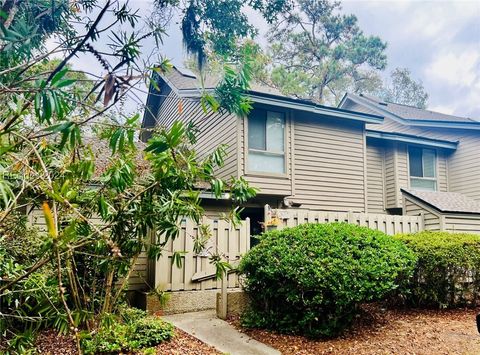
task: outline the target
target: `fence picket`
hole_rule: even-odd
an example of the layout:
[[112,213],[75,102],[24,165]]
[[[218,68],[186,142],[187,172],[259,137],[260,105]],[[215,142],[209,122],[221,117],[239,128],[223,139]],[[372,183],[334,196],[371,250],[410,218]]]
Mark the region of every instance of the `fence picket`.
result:
[[194,238],[198,236],[198,230],[196,227],[194,230],[194,224],[187,222],[185,228],[185,250],[187,253],[184,259],[184,277],[185,283],[184,288],[189,289],[193,287],[193,284],[191,280],[191,277],[195,272],[194,258],[193,251]]

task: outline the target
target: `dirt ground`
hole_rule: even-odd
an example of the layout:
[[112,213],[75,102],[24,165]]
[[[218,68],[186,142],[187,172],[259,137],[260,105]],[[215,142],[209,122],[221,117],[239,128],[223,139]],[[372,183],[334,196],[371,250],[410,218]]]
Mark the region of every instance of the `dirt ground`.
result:
[[[307,354],[353,354],[357,355],[396,354],[418,354],[430,355],[453,354],[480,354],[480,335],[477,331],[475,320],[476,315],[480,310],[387,310],[375,305],[371,305],[365,308],[365,312],[352,328],[346,331],[344,335],[338,338],[330,340],[310,340],[300,336],[282,335],[267,331],[241,329],[246,334],[279,350],[284,354],[302,355]],[[239,327],[239,319],[233,319],[232,323]]]

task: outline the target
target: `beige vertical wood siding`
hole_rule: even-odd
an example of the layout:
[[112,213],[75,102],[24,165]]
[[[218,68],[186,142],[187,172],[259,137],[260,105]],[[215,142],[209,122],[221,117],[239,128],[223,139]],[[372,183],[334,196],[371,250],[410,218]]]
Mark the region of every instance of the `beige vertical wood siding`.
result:
[[368,213],[385,213],[385,184],[384,147],[378,142],[367,142],[367,189]]
[[409,186],[409,174],[408,149],[406,144],[400,143],[396,143],[397,165],[396,170],[397,178],[396,197],[396,201],[397,207],[402,207],[402,195],[400,189],[404,188],[406,190]]
[[444,192],[448,192],[448,172],[447,153],[442,150],[438,150],[437,148],[437,160],[438,168],[437,166],[438,177],[437,179],[438,191]]
[[460,142],[456,151],[450,155],[447,163],[448,165],[448,179],[449,191],[458,192],[477,200],[480,200],[480,132],[472,132],[462,131],[459,135],[452,138],[460,140]]
[[361,212],[365,211],[364,146],[364,138],[363,123],[337,120],[297,112],[294,116],[295,121],[294,130],[295,154],[294,172],[295,176],[295,191],[294,200],[302,203],[302,208],[322,209],[328,211],[346,211],[350,210]]
[[446,230],[451,232],[466,233],[471,233],[480,234],[480,215],[453,215],[449,214],[445,216],[445,226]]
[[201,158],[213,152],[219,145],[224,144],[227,146],[227,155],[224,166],[218,170],[218,176],[222,178],[228,178],[232,176],[237,176],[237,117],[225,111],[214,112],[210,111],[205,113],[202,108],[199,99],[195,98],[180,98],[172,91],[168,96],[161,106],[157,116],[157,124],[166,127],[171,127],[176,120],[186,123],[194,123],[198,129],[196,149]]
[[408,198],[403,199],[405,203],[404,210],[404,214],[411,216],[416,216],[423,215],[424,221],[424,230],[437,231],[441,230],[440,221],[440,216],[432,211],[432,210],[421,204]]
[[397,195],[396,191],[397,187],[396,168],[396,152],[395,145],[391,142],[387,142],[385,148],[385,154],[384,152],[385,161],[384,165],[385,169],[385,205],[387,209],[397,207]]

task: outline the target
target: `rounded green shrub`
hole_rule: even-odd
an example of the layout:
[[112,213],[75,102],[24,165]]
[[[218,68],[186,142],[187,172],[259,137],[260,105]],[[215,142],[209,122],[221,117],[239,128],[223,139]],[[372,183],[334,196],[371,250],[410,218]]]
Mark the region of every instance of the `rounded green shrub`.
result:
[[332,336],[337,334],[350,324],[361,303],[379,300],[412,275],[415,259],[413,253],[402,243],[381,232],[345,223],[333,223],[329,224],[306,224],[292,228],[264,233],[260,238],[260,242],[243,257],[239,267],[245,279],[245,288],[251,299],[251,309],[243,315],[243,322],[246,326],[272,329],[283,332],[302,334],[313,337]]
[[441,232],[430,232],[427,231],[413,234],[401,234],[394,237],[398,240],[404,242],[416,255],[418,259],[414,274],[409,287],[410,291],[406,296],[407,302],[414,306],[447,308],[445,307],[472,306],[477,305],[480,291],[480,235],[472,234]]

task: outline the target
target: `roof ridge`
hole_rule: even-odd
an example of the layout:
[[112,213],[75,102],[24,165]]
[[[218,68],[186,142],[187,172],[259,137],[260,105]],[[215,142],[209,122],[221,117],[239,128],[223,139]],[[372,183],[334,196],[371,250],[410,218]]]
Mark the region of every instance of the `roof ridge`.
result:
[[[424,114],[444,116],[444,121],[448,120],[447,116],[459,120],[463,120],[463,123],[480,123],[480,120],[473,119],[472,117],[469,117],[452,114],[436,111],[426,108],[421,108],[411,105],[384,100],[380,99],[368,94],[361,94],[349,93],[349,95],[353,95],[355,97],[366,100],[372,104],[376,106],[384,106],[384,110],[403,119],[410,120],[414,119],[420,121],[433,121],[438,122],[442,121],[437,118],[433,117],[420,117],[423,115],[419,112],[413,114],[414,110],[424,112]],[[411,115],[415,116],[419,115],[419,117],[406,117],[394,111],[395,107],[403,107],[412,111]]]
[[434,111],[430,109],[424,108],[420,108],[415,106],[402,103],[398,103],[390,101],[384,100],[385,103],[397,105],[424,111],[434,114],[438,114],[455,117],[459,118],[468,119],[476,122],[478,121],[476,121],[470,117],[462,116],[446,113],[441,112],[437,111]]

